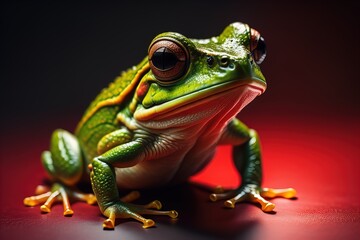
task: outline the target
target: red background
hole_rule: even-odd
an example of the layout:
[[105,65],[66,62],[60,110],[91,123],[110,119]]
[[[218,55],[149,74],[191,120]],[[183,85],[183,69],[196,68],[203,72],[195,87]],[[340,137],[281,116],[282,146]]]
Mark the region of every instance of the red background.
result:
[[[268,3],[261,1],[243,3],[223,1],[222,4],[214,5],[205,2],[187,3],[183,1],[179,5],[103,4],[15,3],[5,5],[1,9],[3,41],[1,45],[1,82],[0,187],[0,239],[33,239],[83,239],[145,239],[277,239],[281,238],[354,239],[359,235],[360,210],[359,169],[359,77],[357,71],[359,64],[359,4],[345,1],[341,4],[317,2],[294,4],[284,2]],[[148,44],[157,33],[169,30],[177,31],[191,37],[205,38],[217,34],[232,21],[245,21],[264,34],[268,47],[268,55],[261,67],[269,85],[268,90],[245,109],[239,116],[244,122],[259,132],[263,146],[264,187],[294,187],[298,192],[298,200],[274,199],[276,214],[264,214],[254,205],[240,204],[232,210],[222,208],[222,202],[212,203],[208,201],[208,192],[203,188],[189,184],[170,189],[144,193],[140,203],[156,198],[162,200],[165,208],[179,210],[180,216],[176,222],[163,217],[156,217],[157,227],[145,230],[135,221],[118,221],[114,231],[103,231],[101,227],[102,217],[97,207],[79,203],[72,205],[75,212],[72,218],[63,218],[61,205],[55,205],[51,214],[40,214],[38,208],[27,208],[22,205],[23,198],[32,194],[36,185],[47,179],[39,161],[40,153],[47,148],[51,131],[59,127],[72,130],[86,106],[102,88],[123,69],[137,63],[145,55]],[[237,186],[239,180],[231,162],[229,147],[219,149],[213,162],[191,181],[212,186],[220,184],[229,187]]]

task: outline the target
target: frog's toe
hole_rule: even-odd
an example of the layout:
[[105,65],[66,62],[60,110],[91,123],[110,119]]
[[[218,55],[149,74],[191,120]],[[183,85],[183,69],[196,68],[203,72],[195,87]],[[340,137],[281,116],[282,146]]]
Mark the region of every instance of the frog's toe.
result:
[[43,213],[47,213],[51,212],[51,208],[47,205],[43,204],[45,205],[41,205],[40,208],[41,212]]
[[56,198],[60,196],[60,192],[57,190],[53,192],[52,192],[43,205],[40,206],[40,209],[42,213],[47,213],[51,212],[51,208],[56,199]]
[[262,196],[266,198],[273,198],[280,197],[289,199],[294,198],[295,198],[297,193],[295,189],[291,188],[278,189],[270,188],[262,188],[260,192],[261,196]]
[[102,225],[104,229],[112,229],[110,230],[114,229],[115,225],[115,220],[107,219],[103,222],[103,225]]
[[250,184],[241,187],[235,190],[228,191],[224,191],[221,189],[215,193],[214,193],[210,195],[210,201],[227,200],[224,202],[224,206],[228,208],[235,208],[236,203],[245,202],[250,202],[260,204],[262,211],[267,212],[272,212],[276,205],[272,203],[263,198],[260,194],[258,189],[260,189],[255,185]]
[[168,216],[174,219],[178,217],[178,215],[177,211],[173,210],[165,211],[160,211],[160,210],[162,207],[162,205],[160,201],[156,200],[144,205],[133,205],[137,208],[137,212],[140,214],[155,215],[159,215]]
[[53,189],[54,188],[58,190],[53,191],[49,198],[47,200],[40,208],[42,212],[46,213],[50,212],[50,210],[55,200],[59,200],[60,202],[62,199],[64,211],[63,214],[65,216],[71,216],[73,215],[73,211],[70,206],[70,202],[67,191],[62,186],[58,185],[54,185]]
[[120,201],[107,208],[103,213],[108,217],[103,223],[103,229],[114,229],[115,223],[115,218],[132,218],[138,221],[143,223],[143,228],[147,228],[155,226],[155,220],[145,218],[141,215],[164,215],[168,216],[172,218],[177,218],[178,214],[176,210],[164,211],[160,211],[162,205],[159,200],[155,200],[145,205],[138,205],[121,202]]
[[24,205],[26,206],[33,207],[46,202],[46,201],[49,197],[51,194],[51,192],[50,191],[38,195],[27,197],[23,200]]
[[162,207],[162,205],[160,201],[156,200],[154,201],[153,201],[148,204],[144,205],[144,208],[147,209],[153,209],[160,210]]
[[47,186],[42,185],[38,185],[35,190],[35,195],[40,195],[44,193],[46,193],[50,191],[50,188]]
[[224,203],[225,207],[230,208],[235,208],[236,203],[245,202],[250,202],[255,203],[260,205],[263,212],[273,212],[275,205],[264,198],[274,198],[278,197],[289,198],[294,198],[296,195],[296,190],[292,188],[281,189],[265,188],[260,188],[252,184],[248,184],[237,189],[229,191],[225,191],[221,188],[216,190],[216,192],[210,195],[210,201],[226,200]]
[[229,191],[223,191],[225,190],[221,187],[218,187],[214,189],[214,193],[210,194],[209,197],[211,201],[215,202],[219,200],[222,200],[231,198],[235,196],[236,194],[237,193],[233,190]]
[[85,202],[90,205],[96,204],[97,202],[96,196],[93,194],[86,194],[79,191],[73,190],[72,189],[70,193],[72,197],[79,201],[81,201]]
[[250,194],[249,199],[251,202],[260,204],[262,212],[272,212],[276,205],[266,200],[259,194],[255,193],[256,194]]
[[151,227],[155,225],[155,222],[151,219],[146,219],[144,223],[143,221],[143,228],[147,228]]
[[108,214],[108,219],[105,220],[102,225],[104,229],[114,229],[115,225],[116,214],[115,213],[117,212],[110,210]]
[[51,208],[55,202],[62,202],[64,210],[63,215],[66,216],[72,216],[75,212],[71,209],[70,202],[70,198],[77,200],[86,202],[89,204],[93,204],[97,203],[95,195],[91,194],[85,194],[80,192],[76,190],[65,187],[62,184],[54,183],[50,191],[48,187],[42,186],[38,186],[35,191],[36,195],[34,196],[26,197],[23,202],[25,206],[33,207],[41,204],[40,209],[41,213],[47,213],[51,212]]
[[[64,211],[64,216],[70,216],[74,213],[70,207],[69,199],[67,194],[65,190],[61,187],[56,186],[56,190],[50,191],[33,196],[25,198],[24,201],[24,205],[32,207],[35,206],[42,204],[40,207],[40,211],[43,213],[47,213],[51,212],[51,208],[54,202],[58,200],[62,200],[63,201]],[[38,191],[38,187],[36,191],[38,193],[43,191]]]

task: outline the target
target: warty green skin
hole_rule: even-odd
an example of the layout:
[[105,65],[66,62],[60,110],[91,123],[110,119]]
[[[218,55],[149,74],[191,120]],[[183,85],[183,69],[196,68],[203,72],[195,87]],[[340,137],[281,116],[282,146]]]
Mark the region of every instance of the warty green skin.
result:
[[[88,163],[92,165],[90,176],[92,187],[102,213],[107,216],[113,213],[118,217],[128,217],[137,212],[137,208],[132,208],[119,200],[118,187],[132,189],[151,188],[180,183],[199,171],[211,160],[217,146],[223,144],[233,144],[233,159],[243,182],[236,191],[237,195],[244,194],[244,189],[260,190],[262,177],[260,145],[258,135],[235,117],[242,108],[265,90],[266,84],[259,67],[253,60],[249,50],[250,38],[250,29],[246,24],[236,23],[230,25],[217,37],[201,40],[189,39],[180,34],[169,32],[161,34],[154,39],[167,38],[179,42],[187,49],[190,58],[187,72],[173,83],[165,84],[158,80],[150,68],[148,58],[125,72],[99,94],[86,111],[75,132],[75,136],[63,130],[56,130],[53,135],[50,150],[43,153],[43,163],[50,176],[56,181],[68,186],[73,186],[89,174]],[[215,60],[211,67],[207,61],[210,55]],[[221,58],[227,58],[227,64],[222,63]]]

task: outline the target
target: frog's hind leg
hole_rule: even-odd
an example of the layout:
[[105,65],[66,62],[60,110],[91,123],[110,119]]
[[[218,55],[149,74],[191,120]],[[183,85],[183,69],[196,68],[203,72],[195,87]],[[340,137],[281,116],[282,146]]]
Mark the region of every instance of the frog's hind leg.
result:
[[64,130],[59,129],[54,131],[52,135],[50,147],[50,151],[44,151],[42,155],[42,162],[44,167],[49,175],[53,180],[58,181],[68,186],[72,186],[76,184],[80,179],[82,175],[84,168],[83,163],[82,156],[79,144],[75,136],[68,132]]
[[64,208],[64,216],[71,216],[73,212],[70,206],[70,198],[86,202],[92,204],[96,202],[96,197],[92,194],[84,194],[75,189],[75,185],[80,179],[84,170],[80,147],[77,140],[73,135],[66,131],[59,129],[52,134],[50,147],[50,151],[44,151],[42,155],[42,161],[43,165],[54,184],[50,189],[38,186],[35,192],[35,196],[28,197],[24,199],[24,204],[27,206],[34,206],[42,204],[40,207],[41,212],[46,213],[51,212],[51,207],[55,201],[62,201]]

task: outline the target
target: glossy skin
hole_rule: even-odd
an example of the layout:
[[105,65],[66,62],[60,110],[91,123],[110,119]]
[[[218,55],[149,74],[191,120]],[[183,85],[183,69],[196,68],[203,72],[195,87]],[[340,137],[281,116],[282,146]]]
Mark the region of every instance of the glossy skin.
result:
[[99,94],[86,111],[75,132],[75,136],[63,130],[56,130],[52,137],[50,150],[43,153],[43,165],[56,183],[50,192],[37,191],[43,195],[28,198],[24,201],[26,205],[34,205],[44,203],[41,208],[45,212],[50,211],[52,201],[50,196],[60,195],[64,201],[65,215],[71,215],[72,211],[68,203],[67,196],[93,203],[96,199],[91,195],[85,195],[75,190],[74,186],[90,173],[91,184],[101,211],[108,219],[103,222],[104,228],[114,228],[115,218],[133,218],[143,222],[145,228],[155,225],[152,220],[143,218],[141,214],[167,215],[174,218],[178,216],[176,211],[158,211],[162,206],[157,200],[145,206],[127,203],[138,195],[134,192],[121,201],[117,188],[136,189],[151,188],[180,183],[199,171],[211,160],[218,145],[225,144],[233,145],[234,162],[242,178],[241,186],[232,191],[210,194],[210,200],[226,199],[225,206],[233,208],[238,201],[259,202],[264,212],[272,211],[275,205],[262,198],[280,196],[288,198],[295,196],[295,189],[261,189],[262,176],[260,143],[257,133],[243,124],[236,117],[243,107],[265,91],[266,83],[258,65],[263,60],[265,47],[259,33],[242,23],[233,23],[226,28],[220,36],[209,39],[199,40],[187,38],[181,34],[168,32],[158,35],[150,44],[148,56],[142,62],[125,72]]

